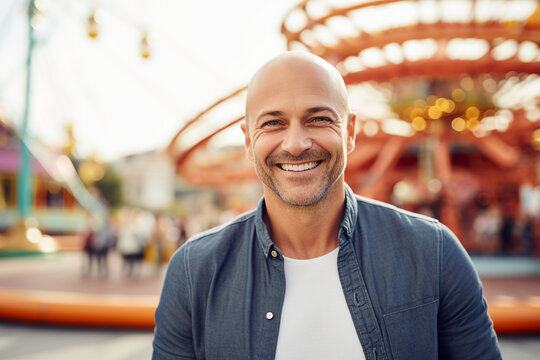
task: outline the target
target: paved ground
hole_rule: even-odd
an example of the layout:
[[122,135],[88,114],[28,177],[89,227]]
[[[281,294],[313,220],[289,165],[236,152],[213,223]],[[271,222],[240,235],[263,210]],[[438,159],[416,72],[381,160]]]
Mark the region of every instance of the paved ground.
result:
[[0,258],[0,287],[4,288],[61,291],[70,291],[83,293],[108,294],[159,295],[162,285],[165,272],[165,265],[159,271],[155,265],[143,262],[140,267],[134,269],[132,276],[128,276],[122,267],[121,259],[115,252],[109,255],[108,276],[98,275],[95,266],[90,274],[83,274],[83,265],[86,259],[83,253],[77,252],[66,252],[68,253],[53,254],[45,256],[31,256],[15,258]]
[[[16,323],[0,323],[0,359],[20,360],[77,359],[83,360],[92,359],[118,360],[129,359],[137,360],[151,358],[152,333],[148,331],[122,331],[106,329],[89,329],[64,327],[34,326]],[[139,295],[154,295],[158,299],[164,276],[164,268],[157,270],[153,264],[143,264],[136,276],[129,277],[123,272],[121,259],[113,253],[110,260],[108,277],[98,276],[95,272],[90,275],[82,275],[82,254],[77,252],[70,252],[44,257],[0,258],[0,288],[30,289],[56,291],[70,291],[99,294],[104,293]],[[540,261],[532,259],[500,258],[479,258],[474,260],[484,283],[485,293],[488,300],[501,297],[525,299],[531,297],[540,297]],[[540,352],[540,334],[533,336],[505,336],[499,338],[505,360],[522,360],[537,359]]]
[[0,327],[0,358],[7,360],[142,360],[151,358],[153,333],[149,331],[128,331],[102,330],[59,327],[32,326],[10,323],[2,323]]
[[[31,326],[9,323],[0,324],[0,350],[1,358],[7,360],[114,360],[147,360],[151,358],[153,333],[148,331],[130,331],[96,330],[73,328],[37,326]],[[504,360],[537,360],[540,353],[540,336],[505,336],[498,338]]]

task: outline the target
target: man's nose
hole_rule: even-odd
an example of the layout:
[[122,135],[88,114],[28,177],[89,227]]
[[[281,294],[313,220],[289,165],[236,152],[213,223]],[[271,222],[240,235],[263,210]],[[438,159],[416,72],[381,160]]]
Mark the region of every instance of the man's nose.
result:
[[283,150],[291,154],[291,155],[298,156],[304,152],[312,147],[312,141],[307,130],[301,124],[295,123],[291,123],[287,129],[285,133],[285,137],[282,142],[281,146]]

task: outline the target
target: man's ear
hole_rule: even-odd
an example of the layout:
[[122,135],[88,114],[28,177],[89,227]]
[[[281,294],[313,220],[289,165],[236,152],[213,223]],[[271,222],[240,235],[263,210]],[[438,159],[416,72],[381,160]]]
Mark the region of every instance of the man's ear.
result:
[[350,112],[348,116],[347,127],[347,153],[351,153],[354,149],[355,148],[356,130],[356,123],[357,117],[356,113],[352,112]]
[[245,122],[242,122],[240,126],[244,134],[245,146],[245,150],[246,156],[250,162],[253,162],[253,157],[251,149],[251,140],[249,134],[249,130]]

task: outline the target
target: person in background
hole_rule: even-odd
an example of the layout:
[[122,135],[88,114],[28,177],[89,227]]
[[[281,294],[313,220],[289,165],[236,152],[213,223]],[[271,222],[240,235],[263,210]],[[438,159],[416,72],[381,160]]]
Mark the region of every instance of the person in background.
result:
[[494,255],[501,249],[500,241],[501,217],[499,209],[494,205],[489,205],[487,208],[480,210],[474,222],[475,239],[483,254],[488,255]]
[[86,259],[83,263],[83,275],[90,275],[92,272],[93,264],[96,263],[97,271],[98,275],[105,277],[108,275],[108,254],[110,249],[114,246],[116,237],[112,226],[109,219],[105,219],[88,213],[87,218],[87,224],[86,229],[83,235],[83,249]]
[[94,254],[98,269],[98,274],[103,277],[107,276],[109,272],[108,259],[108,254],[111,248],[113,248],[116,242],[116,234],[110,218],[100,219],[94,231],[92,245]]
[[135,209],[124,209],[120,221],[120,228],[118,232],[118,237],[117,248],[123,258],[123,271],[126,276],[131,277],[139,274],[141,270],[142,260],[144,255],[144,251],[146,234],[143,230],[142,232],[139,223],[140,218],[139,211]]
[[177,236],[176,247],[178,248],[184,244],[187,240],[188,239],[186,227],[186,222],[184,218],[178,218],[176,222],[177,230]]
[[155,213],[154,229],[152,239],[153,244],[155,252],[156,273],[160,273],[163,264],[165,253],[165,248],[167,244],[167,237],[168,225],[166,216],[160,213]]
[[84,277],[91,274],[93,264],[94,260],[94,222],[95,222],[91,214],[86,214],[86,225],[84,230],[81,236],[83,245],[82,249],[84,253],[84,256],[82,264],[82,273]]

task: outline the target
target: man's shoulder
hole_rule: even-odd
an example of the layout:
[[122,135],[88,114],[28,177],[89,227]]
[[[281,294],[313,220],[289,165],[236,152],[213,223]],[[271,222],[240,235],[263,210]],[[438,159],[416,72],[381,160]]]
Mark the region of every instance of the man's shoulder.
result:
[[455,253],[461,245],[451,230],[438,220],[424,215],[401,209],[393,205],[378,201],[357,196],[356,198],[358,207],[356,229],[356,244],[369,244],[369,248],[376,254],[379,264],[383,266],[389,262],[407,264],[401,260],[407,259],[422,266],[428,272],[436,268],[444,247],[444,253],[449,254]]
[[256,209],[242,214],[231,220],[223,224],[197,234],[190,238],[183,246],[184,247],[189,248],[190,253],[197,252],[205,253],[214,251],[218,248],[224,246],[229,246],[230,243],[238,239],[242,235],[253,230],[255,221]]
[[168,274],[175,274],[173,276],[178,276],[185,273],[191,284],[202,283],[206,284],[217,272],[225,264],[238,264],[234,261],[231,261],[232,257],[242,256],[246,253],[245,249],[249,247],[250,241],[254,232],[255,224],[256,211],[251,211],[241,215],[226,223],[208,230],[202,232],[192,237],[176,250],[171,259],[168,266]]
[[389,216],[393,218],[401,218],[404,220],[432,225],[439,224],[439,220],[428,216],[402,209],[394,205],[377,200],[364,197],[359,195],[355,195],[359,211],[359,215],[377,217],[382,215]]
[[401,209],[394,205],[356,195],[357,207],[358,205],[357,217],[358,225],[362,228],[365,233],[369,233],[373,236],[391,239],[393,243],[400,242],[415,244],[432,243],[436,239],[441,239],[446,236],[447,228],[436,219],[428,216]]

